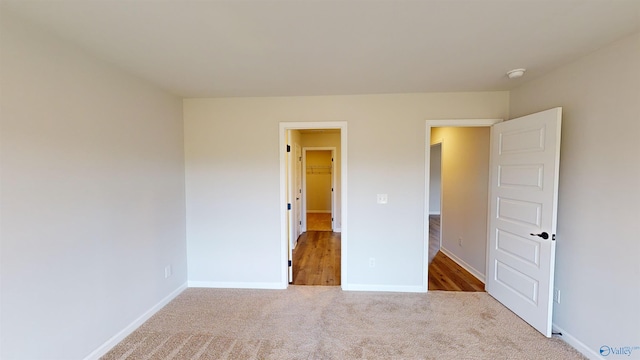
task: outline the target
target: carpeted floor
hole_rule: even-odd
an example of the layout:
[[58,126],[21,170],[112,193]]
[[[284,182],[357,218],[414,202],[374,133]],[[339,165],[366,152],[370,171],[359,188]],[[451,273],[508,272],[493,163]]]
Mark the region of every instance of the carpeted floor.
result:
[[358,292],[344,292],[338,287],[291,286],[285,290],[188,289],[103,357],[103,359],[564,359],[585,359],[578,352],[559,339],[547,339],[485,293],[440,292],[434,291],[424,294]]

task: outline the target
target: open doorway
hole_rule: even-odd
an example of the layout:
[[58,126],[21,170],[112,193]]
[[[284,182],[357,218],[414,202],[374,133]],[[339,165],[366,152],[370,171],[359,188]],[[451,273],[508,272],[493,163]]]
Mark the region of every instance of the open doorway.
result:
[[[286,150],[281,155],[281,187],[284,191],[285,207],[283,211],[284,223],[282,229],[283,243],[286,247],[287,260],[286,265],[287,283],[298,285],[343,285],[346,271],[346,260],[344,256],[346,245],[346,217],[343,215],[346,203],[346,153],[346,126],[346,122],[329,122],[325,123],[280,123],[282,145]],[[319,225],[314,218],[315,213],[327,218],[327,221],[322,220]]]
[[[497,120],[455,120],[426,122],[426,141],[431,144],[434,127],[445,126],[457,129],[462,126],[480,127],[489,126],[489,159],[488,164],[476,167],[478,171],[486,171],[486,175],[476,177],[467,187],[483,186],[489,196],[479,196],[475,200],[470,196],[479,192],[460,192],[464,202],[457,209],[469,210],[464,219],[466,223],[483,222],[481,229],[465,233],[464,224],[457,231],[460,236],[452,241],[462,248],[474,237],[477,248],[484,249],[484,258],[481,251],[460,252],[460,256],[471,255],[475,257],[455,260],[462,266],[467,268],[473,275],[486,281],[485,291],[548,338],[552,336],[553,293],[555,262],[557,215],[562,108],[554,108],[501,123]],[[425,210],[428,209],[430,188],[430,146],[426,146],[425,162]],[[431,277],[428,265],[428,216],[425,216],[425,250],[424,261],[426,276]],[[447,202],[447,182],[445,174],[443,178],[443,224],[448,224],[450,217],[446,214]],[[460,168],[473,167],[478,161],[465,159],[470,153],[460,152],[454,157],[464,163]],[[443,169],[448,162],[447,155],[450,141],[445,140],[446,145],[443,155]],[[447,244],[446,230],[442,237],[442,250]],[[477,137],[468,137],[460,143],[477,141]],[[486,179],[485,184],[475,184],[481,179]]]
[[[335,147],[305,147],[303,150],[303,206],[306,212],[306,231],[333,231],[334,227],[333,220],[333,216],[335,205],[334,193],[335,173],[334,166]],[[328,138],[326,143],[330,143],[332,139]],[[303,139],[308,138],[304,134]]]
[[462,120],[452,120],[448,122],[432,124],[427,123],[428,161],[428,183],[426,187],[429,194],[426,204],[430,213],[425,221],[425,237],[428,241],[426,262],[428,290],[463,291],[484,291],[484,276],[486,264],[487,211],[490,137],[490,126],[495,120],[466,121]]

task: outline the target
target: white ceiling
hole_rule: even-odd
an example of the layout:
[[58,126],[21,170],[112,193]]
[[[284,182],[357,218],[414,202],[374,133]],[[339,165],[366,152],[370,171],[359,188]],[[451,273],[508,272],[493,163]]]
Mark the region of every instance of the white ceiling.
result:
[[[2,1],[2,10],[24,18],[108,61],[171,92],[184,97],[319,95],[459,91],[507,90],[543,74],[629,34],[640,31],[640,0],[544,0],[336,1],[321,0],[271,1],[195,1],[173,0],[94,1],[88,0]],[[529,69],[524,78],[509,81],[505,72],[518,66]]]

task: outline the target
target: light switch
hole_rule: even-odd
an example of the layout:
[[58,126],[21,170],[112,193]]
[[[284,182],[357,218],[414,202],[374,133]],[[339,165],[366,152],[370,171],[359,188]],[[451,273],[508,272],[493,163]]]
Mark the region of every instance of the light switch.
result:
[[377,194],[377,203],[380,204],[387,204],[388,202],[388,195],[386,194]]

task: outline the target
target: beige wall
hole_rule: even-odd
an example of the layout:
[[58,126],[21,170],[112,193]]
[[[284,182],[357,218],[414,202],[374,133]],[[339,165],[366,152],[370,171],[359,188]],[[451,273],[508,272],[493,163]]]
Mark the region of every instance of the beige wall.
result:
[[511,93],[511,118],[559,106],[563,106],[563,115],[558,214],[555,287],[561,291],[561,303],[554,306],[554,323],[575,346],[586,348],[594,359],[599,357],[598,350],[603,345],[616,346],[640,346],[640,178],[640,38],[640,34],[634,34],[541,78],[530,81]]
[[[424,265],[425,125],[425,119],[460,118],[506,118],[508,110],[508,92],[483,92],[479,93],[454,93],[258,98],[184,99],[188,252],[190,282],[212,286],[283,287],[281,259],[278,126],[279,122],[322,121],[347,121],[348,162],[347,187],[348,207],[343,206],[349,226],[342,224],[347,276],[343,281],[343,288],[406,291],[418,291],[423,288],[426,271]],[[389,202],[385,205],[376,204],[377,193],[388,193]],[[262,214],[247,227],[247,211]],[[369,267],[369,260],[376,257],[376,267]]]
[[326,213],[331,213],[331,193],[332,169],[331,151],[325,150],[308,150],[306,153],[306,178],[307,212]]
[[[0,359],[84,359],[186,283],[186,260],[182,100],[89,56],[85,52],[19,20],[3,9],[0,13],[0,92],[2,160],[1,215],[1,316]],[[173,275],[165,280],[164,271],[166,265],[172,265]]]
[[[475,275],[484,280],[486,269],[486,256],[488,193],[490,142],[490,127],[444,127],[446,128],[432,128],[431,143],[442,143],[442,171],[442,203],[441,224],[442,250],[457,260]],[[461,238],[462,245],[458,243]]]

